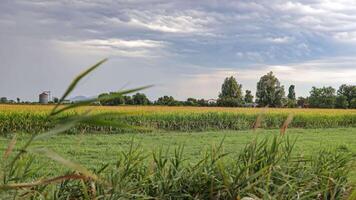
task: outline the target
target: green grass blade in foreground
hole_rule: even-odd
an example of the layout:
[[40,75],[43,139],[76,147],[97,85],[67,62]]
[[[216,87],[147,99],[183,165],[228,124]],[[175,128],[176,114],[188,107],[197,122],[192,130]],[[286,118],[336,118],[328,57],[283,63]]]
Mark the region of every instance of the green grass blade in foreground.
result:
[[73,174],[67,174],[69,175],[65,175],[47,179],[42,179],[28,183],[17,183],[0,185],[0,190],[18,189],[31,188],[38,186],[51,184],[58,183],[68,180],[84,180],[89,178],[83,175]]
[[3,158],[3,160],[6,160],[10,154],[11,154],[13,150],[17,140],[16,139],[16,134],[15,134],[9,144],[7,148],[4,153]]
[[109,59],[105,58],[83,72],[76,77],[71,83],[63,95],[60,99],[59,101],[53,109],[50,115],[52,116],[54,112],[55,112],[58,107],[65,99],[74,89],[80,80],[83,78],[98,67]]
[[53,111],[51,115],[56,115],[62,112],[67,110],[76,108],[78,107],[90,105],[92,103],[99,101],[108,101],[122,96],[126,94],[128,94],[142,90],[152,87],[154,85],[147,85],[149,86],[145,86],[133,89],[128,90],[120,91],[116,93],[107,95],[107,96],[102,97],[94,98],[87,100],[78,102],[67,106],[57,110]]
[[98,180],[98,177],[87,169],[79,164],[76,163],[66,159],[61,156],[55,152],[51,150],[44,148],[31,148],[27,150],[30,152],[45,156],[65,166],[69,168],[77,171],[88,177],[89,177],[94,180]]

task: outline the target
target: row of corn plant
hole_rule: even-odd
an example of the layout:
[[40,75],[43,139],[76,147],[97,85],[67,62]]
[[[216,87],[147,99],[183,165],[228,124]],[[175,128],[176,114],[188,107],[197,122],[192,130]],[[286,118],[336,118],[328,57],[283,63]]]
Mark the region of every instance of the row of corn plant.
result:
[[[143,128],[142,130],[153,129],[176,131],[192,131],[223,130],[245,130],[250,128],[258,114],[233,113],[229,112],[215,112],[193,113],[186,112],[178,113],[154,113],[148,114],[102,111],[104,112],[96,112],[103,115],[106,113],[102,118],[102,124],[93,123],[87,122],[73,128],[71,132],[98,132],[102,131],[111,133],[125,131],[112,124],[125,122],[127,125],[136,126]],[[53,118],[47,118],[46,113],[12,112],[0,112],[0,134],[4,134],[14,132],[25,132],[29,133],[42,131],[51,129],[53,124],[54,119],[61,119],[81,115],[81,112],[64,112]],[[293,128],[326,128],[349,127],[356,127],[356,114],[349,113],[342,115],[340,114],[335,116],[318,114],[295,114],[293,122],[289,126]],[[262,128],[274,129],[280,127],[287,115],[287,114],[268,113],[263,115],[263,119],[261,123]]]
[[[294,142],[285,136],[286,130],[292,121],[292,115],[288,116],[281,129],[281,136],[277,136],[270,140],[266,139],[261,141],[255,139],[250,143],[235,157],[228,156],[232,152],[223,152],[223,141],[216,147],[205,153],[198,162],[192,163],[184,157],[184,151],[183,147],[174,150],[173,156],[166,150],[158,150],[151,154],[146,153],[132,142],[130,149],[121,153],[115,165],[105,165],[96,169],[88,169],[77,163],[63,157],[52,150],[40,146],[33,147],[32,142],[39,140],[45,140],[72,129],[80,123],[98,126],[110,126],[118,128],[132,128],[119,121],[109,121],[113,116],[109,113],[90,113],[90,110],[62,118],[58,116],[66,112],[99,100],[106,100],[147,88],[143,87],[119,92],[101,99],[93,99],[65,106],[60,106],[61,102],[69,95],[81,79],[104,62],[103,60],[79,75],[70,85],[58,103],[45,119],[53,123],[52,128],[43,132],[34,133],[22,147],[16,148],[16,135],[14,134],[1,159],[0,182],[0,197],[6,199],[242,199],[246,198],[261,199],[340,199],[345,198],[349,191],[347,176],[349,172],[350,153],[344,148],[322,150],[310,156],[299,156],[293,153]],[[37,161],[36,156],[43,156],[67,167],[68,173],[48,176],[43,168],[34,168],[32,164]],[[260,114],[253,124],[254,129],[260,127],[264,119]]]

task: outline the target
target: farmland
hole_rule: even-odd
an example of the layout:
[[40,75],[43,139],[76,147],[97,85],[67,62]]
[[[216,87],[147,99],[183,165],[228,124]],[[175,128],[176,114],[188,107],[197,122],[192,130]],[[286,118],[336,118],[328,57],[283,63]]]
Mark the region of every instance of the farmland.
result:
[[[223,139],[224,147],[224,151],[235,155],[248,143],[255,138],[263,139],[271,137],[279,133],[275,130],[259,130],[255,132],[251,131],[222,131],[194,132],[187,133],[175,132],[169,132],[135,134],[127,133],[115,135],[111,134],[94,134],[84,135],[80,134],[76,135],[63,135],[44,141],[36,142],[33,146],[42,146],[51,148],[63,155],[79,162],[90,168],[95,168],[108,162],[114,164],[119,153],[123,151],[127,151],[132,141],[146,152],[151,152],[162,148],[172,150],[182,145],[184,146],[184,152],[187,157],[193,161],[196,161],[202,153],[210,148],[214,145],[218,145]],[[352,152],[356,157],[356,144],[354,141],[356,138],[356,128],[334,128],[330,129],[312,129],[308,130],[298,129],[289,129],[287,133],[292,139],[297,139],[296,149],[298,153],[309,154],[323,147],[331,147],[344,146]],[[48,169],[52,172],[59,170],[64,170],[65,168],[50,161],[51,165]],[[29,136],[19,134],[18,145],[21,147]],[[2,137],[0,140],[0,146],[5,147],[11,138]],[[356,182],[356,170],[352,180]],[[0,148],[0,154],[4,152],[4,148]]]
[[[75,115],[89,109],[93,113],[108,113],[104,120],[111,122],[124,122],[131,126],[143,128],[142,131],[158,131],[162,130],[167,131],[200,131],[223,130],[246,130],[250,129],[258,116],[262,114],[261,128],[274,129],[279,128],[289,114],[293,114],[294,117],[292,122],[289,126],[292,128],[327,128],[350,127],[356,127],[356,109],[347,110],[325,109],[295,109],[261,108],[231,108],[209,107],[178,107],[156,106],[117,106],[113,107],[89,106],[63,113],[58,117],[66,117]],[[0,133],[19,132],[39,132],[51,128],[51,122],[46,117],[52,108],[52,106],[10,105],[0,105]],[[95,131],[116,132],[122,132],[122,130],[111,127],[100,127],[88,123],[79,125],[74,131],[84,131],[91,132]]]
[[[0,105],[0,154],[4,156],[3,170],[0,174],[6,184],[0,186],[0,195],[8,197],[17,195],[12,190],[1,193],[1,189],[24,187],[34,184],[42,184],[41,180],[52,177],[65,179],[59,184],[44,184],[47,187],[30,187],[21,194],[39,198],[53,196],[50,198],[64,198],[89,195],[81,181],[67,180],[78,176],[83,181],[88,179],[95,180],[101,171],[101,177],[110,182],[110,186],[98,180],[96,184],[97,196],[105,195],[115,198],[171,198],[205,199],[212,195],[218,198],[227,199],[236,198],[240,195],[247,196],[255,195],[260,196],[269,195],[268,200],[280,197],[287,199],[294,199],[301,194],[306,198],[322,195],[327,199],[338,198],[346,195],[352,185],[356,184],[356,168],[355,164],[356,146],[354,142],[356,131],[356,110],[310,109],[241,108],[199,107],[131,106],[104,107],[100,106],[86,106],[63,112],[54,117],[47,117],[54,106],[30,105]],[[98,117],[96,121],[82,121],[74,127],[65,125],[83,116],[87,110],[91,110],[91,115]],[[280,137],[280,128],[291,113],[293,118],[286,133],[287,137]],[[251,130],[257,120],[260,124],[256,130]],[[6,160],[16,160],[14,165]],[[61,126],[64,121],[64,130],[55,125]],[[26,146],[29,140],[32,147]],[[13,155],[25,154],[19,157]]]

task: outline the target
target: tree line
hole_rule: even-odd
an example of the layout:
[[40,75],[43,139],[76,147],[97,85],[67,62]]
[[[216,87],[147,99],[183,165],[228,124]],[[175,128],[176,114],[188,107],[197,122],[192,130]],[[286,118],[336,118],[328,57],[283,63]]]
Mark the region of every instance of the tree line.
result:
[[[356,108],[356,85],[348,85],[344,84],[340,86],[338,90],[331,87],[320,87],[322,88],[312,87],[309,97],[296,97],[295,89],[295,85],[290,85],[286,96],[284,87],[273,73],[274,72],[270,72],[261,77],[257,84],[256,94],[255,98],[250,90],[242,91],[242,84],[239,84],[235,77],[226,77],[223,83],[217,100],[210,100],[189,98],[185,101],[179,101],[170,96],[164,96],[159,98],[155,101],[151,101],[142,93],[138,93],[132,96],[122,96],[114,100],[99,103],[102,105],[157,105],[180,106],[211,106],[234,107],[263,107],[267,106],[272,107],[287,107],[292,108],[296,107],[327,108]],[[100,96],[108,95],[106,92]]]
[[[242,84],[239,84],[235,77],[226,77],[221,87],[221,90],[217,100],[212,100],[189,98],[184,101],[180,101],[171,96],[163,96],[154,101],[150,101],[144,93],[137,93],[131,96],[123,95],[113,100],[97,102],[98,104],[107,106],[126,105],[156,105],[179,106],[210,106],[233,107],[287,107],[292,108],[296,107],[311,108],[356,108],[356,85],[349,85],[343,84],[337,90],[331,86],[327,87],[312,87],[308,97],[296,97],[295,89],[295,85],[289,85],[287,96],[284,87],[280,82],[272,71],[261,77],[257,84],[255,97],[250,90],[242,91]],[[21,103],[19,98],[15,101],[2,97],[0,99],[0,103]],[[113,93],[114,92],[100,94],[99,97],[102,97]],[[54,101],[58,100],[54,97]]]

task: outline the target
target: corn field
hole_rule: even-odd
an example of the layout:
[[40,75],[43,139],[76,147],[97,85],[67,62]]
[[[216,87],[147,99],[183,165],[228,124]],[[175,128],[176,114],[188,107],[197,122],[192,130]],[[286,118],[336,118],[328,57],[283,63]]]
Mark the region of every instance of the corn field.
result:
[[[289,114],[293,114],[293,120],[289,126],[292,128],[325,128],[348,127],[356,127],[356,110],[313,109],[297,109],[255,108],[237,108],[199,107],[175,107],[153,106],[117,106],[113,107],[95,106],[88,106],[64,112],[59,115],[56,119],[61,119],[82,114],[86,109],[91,109],[92,113],[101,114],[106,114],[102,119],[103,123],[94,125],[89,122],[79,124],[72,131],[90,132],[101,131],[109,132],[136,131],[168,130],[169,131],[196,131],[219,130],[243,130],[250,129],[258,116],[261,116],[261,122],[260,127],[271,129],[279,128]],[[0,105],[0,133],[21,132],[31,133],[44,131],[52,128],[51,124],[56,118],[49,119],[47,116],[53,106],[31,105]],[[112,125],[116,123],[125,122],[128,128],[124,129]]]

